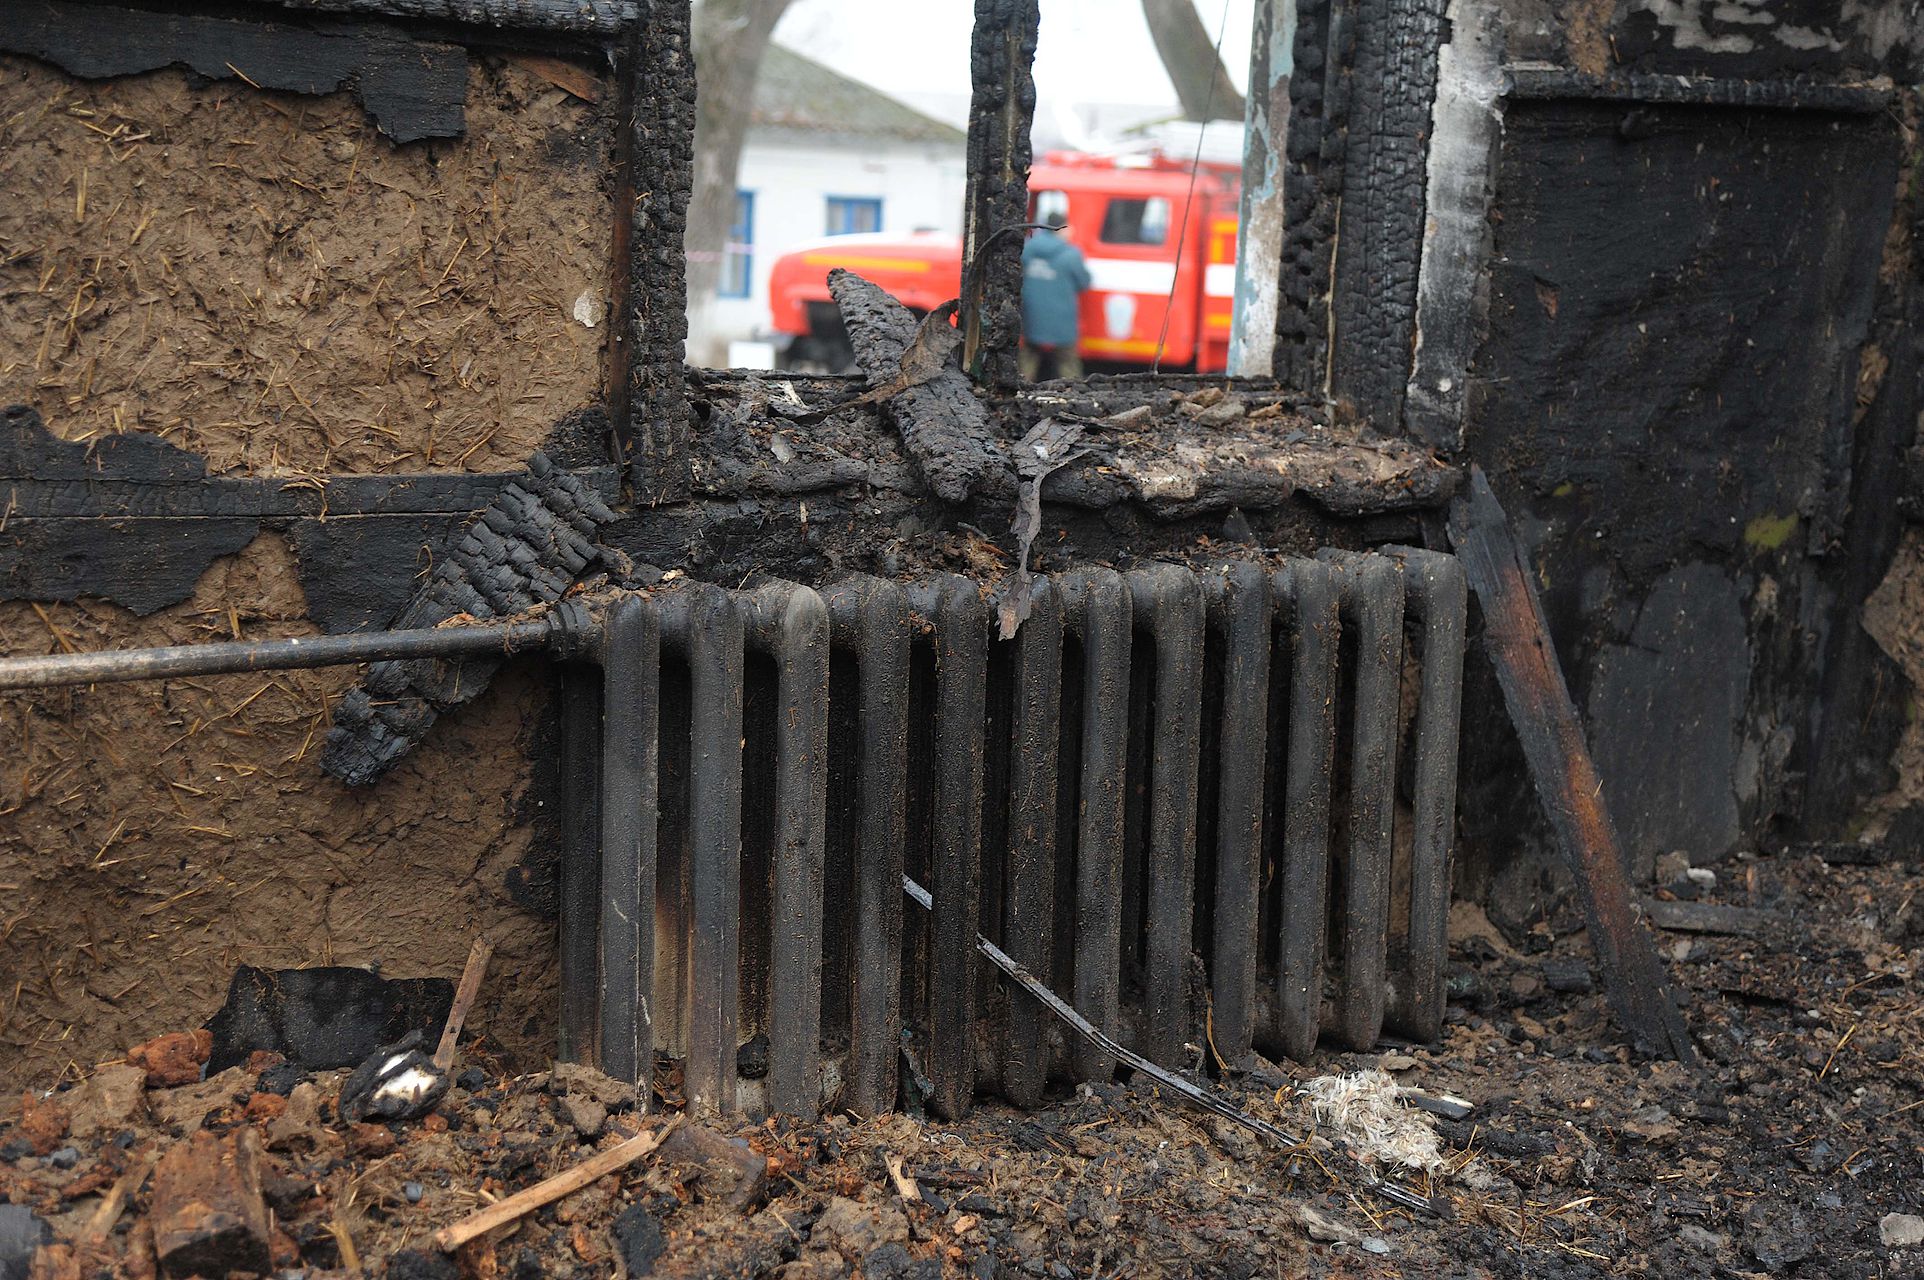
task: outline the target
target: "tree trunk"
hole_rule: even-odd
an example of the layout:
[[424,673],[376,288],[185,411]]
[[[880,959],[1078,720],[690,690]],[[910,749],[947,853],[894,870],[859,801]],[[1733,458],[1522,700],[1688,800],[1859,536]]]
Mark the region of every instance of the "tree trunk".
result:
[[1245,109],[1243,96],[1238,93],[1195,6],[1195,0],[1142,0],[1142,9],[1157,51],[1178,95],[1186,118],[1193,121],[1242,120]]
[[700,0],[693,13],[693,44],[698,82],[692,190],[684,240],[689,316],[689,360],[696,364],[719,365],[725,361],[726,346],[713,336],[710,320],[717,295],[729,231],[734,220],[738,169],[763,56],[774,28],[791,0]]

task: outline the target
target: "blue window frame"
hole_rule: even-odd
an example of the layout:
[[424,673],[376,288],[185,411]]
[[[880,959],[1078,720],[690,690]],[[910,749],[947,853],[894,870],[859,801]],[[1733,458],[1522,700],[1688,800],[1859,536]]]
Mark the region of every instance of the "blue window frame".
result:
[[752,294],[753,234],[755,195],[752,191],[738,190],[736,194],[735,215],[723,253],[723,262],[718,294],[725,298],[746,299]]
[[829,196],[826,200],[826,235],[837,235],[879,232],[882,228],[882,198]]

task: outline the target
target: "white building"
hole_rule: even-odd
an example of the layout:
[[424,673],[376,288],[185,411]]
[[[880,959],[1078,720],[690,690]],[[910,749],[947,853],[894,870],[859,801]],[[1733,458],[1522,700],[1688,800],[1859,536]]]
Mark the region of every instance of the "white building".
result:
[[[762,338],[769,333],[768,278],[774,260],[794,248],[829,235],[869,232],[906,233],[925,229],[960,234],[966,174],[965,133],[786,48],[771,44],[764,58],[738,176],[738,207],[720,294],[704,321],[699,307],[691,308],[690,353]],[[734,356],[753,364],[753,352],[737,347]]]

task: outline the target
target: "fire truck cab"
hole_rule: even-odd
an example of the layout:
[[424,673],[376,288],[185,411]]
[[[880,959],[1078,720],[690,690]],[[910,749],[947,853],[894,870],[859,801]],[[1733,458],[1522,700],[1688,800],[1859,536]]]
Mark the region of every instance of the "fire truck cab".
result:
[[[1233,298],[1240,174],[1231,166],[1205,164],[1197,167],[1156,154],[1118,157],[1053,151],[1031,168],[1030,221],[1067,220],[1064,235],[1084,253],[1092,284],[1081,298],[1080,355],[1091,368],[1122,369],[1150,366],[1216,372],[1226,368]],[[842,369],[849,364],[848,339],[825,284],[829,269],[843,266],[882,287],[919,313],[960,295],[961,245],[958,237],[924,233],[839,236],[813,242],[778,258],[770,276],[771,327],[788,338],[784,367]]]

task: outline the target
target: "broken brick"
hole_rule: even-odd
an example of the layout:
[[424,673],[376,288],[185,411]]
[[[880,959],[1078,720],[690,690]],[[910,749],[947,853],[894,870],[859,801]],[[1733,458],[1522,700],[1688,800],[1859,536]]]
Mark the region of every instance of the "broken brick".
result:
[[371,1123],[356,1123],[349,1128],[347,1135],[347,1147],[350,1154],[359,1157],[378,1157],[392,1152],[397,1146],[397,1140],[393,1132],[383,1125]]
[[224,1275],[236,1271],[266,1272],[272,1261],[267,1211],[261,1189],[259,1136],[254,1129],[244,1127],[221,1136],[198,1130],[168,1151],[156,1165],[153,1176],[150,1217],[162,1270],[169,1276]]
[[44,1155],[53,1150],[67,1133],[69,1126],[69,1113],[57,1096],[36,1097],[32,1090],[22,1094],[21,1110],[15,1126],[16,1135],[30,1143],[34,1155]]
[[288,1110],[288,1101],[285,1097],[271,1093],[255,1092],[249,1099],[244,1110],[249,1120],[258,1123],[266,1123],[277,1119]]
[[211,1051],[212,1035],[203,1029],[190,1032],[172,1032],[157,1037],[128,1050],[127,1062],[146,1071],[146,1082],[149,1087],[171,1087],[196,1083],[201,1079],[202,1069]]

